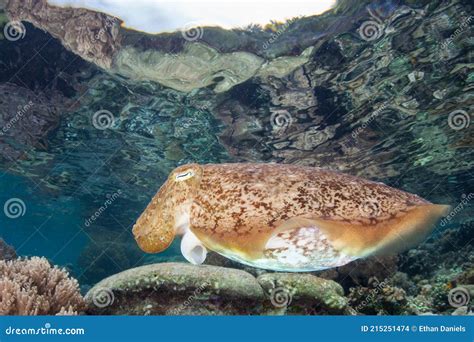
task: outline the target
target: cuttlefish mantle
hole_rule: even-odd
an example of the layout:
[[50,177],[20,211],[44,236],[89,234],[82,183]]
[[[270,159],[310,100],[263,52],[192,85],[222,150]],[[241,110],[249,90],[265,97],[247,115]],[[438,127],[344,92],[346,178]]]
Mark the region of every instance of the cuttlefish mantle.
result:
[[449,206],[433,204],[415,195],[378,183],[336,172],[310,167],[280,164],[190,164],[179,167],[173,171],[137,221],[133,229],[134,236],[141,248],[150,254],[164,251],[172,242],[176,235],[182,235],[181,250],[185,258],[194,265],[204,263],[208,249],[238,262],[256,267],[280,271],[312,271],[341,266],[354,260],[372,255],[399,253],[421,242],[431,231],[438,220],[449,211]]

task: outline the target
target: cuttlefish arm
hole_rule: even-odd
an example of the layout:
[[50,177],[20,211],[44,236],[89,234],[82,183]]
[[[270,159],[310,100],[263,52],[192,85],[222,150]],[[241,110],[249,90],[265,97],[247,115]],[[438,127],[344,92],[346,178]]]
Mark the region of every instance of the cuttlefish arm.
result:
[[207,249],[204,245],[196,236],[190,229],[183,236],[181,242],[181,252],[185,259],[192,264],[196,265],[200,265],[205,261],[207,254]]

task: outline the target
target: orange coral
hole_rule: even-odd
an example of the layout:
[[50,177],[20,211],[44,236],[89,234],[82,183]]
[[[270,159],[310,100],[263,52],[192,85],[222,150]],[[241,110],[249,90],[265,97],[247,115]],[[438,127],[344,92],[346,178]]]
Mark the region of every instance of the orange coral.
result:
[[74,315],[83,310],[85,304],[79,290],[78,281],[70,277],[66,271],[50,264],[45,258],[35,257],[28,259],[19,259],[8,261],[0,261],[0,315]]

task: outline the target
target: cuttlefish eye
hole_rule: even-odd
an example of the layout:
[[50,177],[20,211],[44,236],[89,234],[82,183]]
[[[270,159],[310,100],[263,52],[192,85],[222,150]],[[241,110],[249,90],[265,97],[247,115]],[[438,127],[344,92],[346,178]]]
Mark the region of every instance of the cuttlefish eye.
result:
[[183,181],[188,179],[194,176],[194,172],[191,170],[187,170],[189,171],[178,173],[175,177],[175,181]]

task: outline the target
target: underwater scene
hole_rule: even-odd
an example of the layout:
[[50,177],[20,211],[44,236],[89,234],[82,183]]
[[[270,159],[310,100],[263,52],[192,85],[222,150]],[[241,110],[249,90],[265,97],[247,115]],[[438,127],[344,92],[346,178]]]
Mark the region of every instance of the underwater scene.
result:
[[275,2],[243,1],[226,9],[222,2],[204,1],[199,10],[176,6],[171,2],[136,1],[143,13],[134,17],[122,2],[94,1],[0,0],[0,315],[473,315],[474,281],[474,85],[474,2],[465,0],[359,0]]

